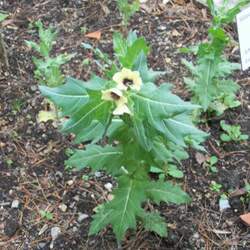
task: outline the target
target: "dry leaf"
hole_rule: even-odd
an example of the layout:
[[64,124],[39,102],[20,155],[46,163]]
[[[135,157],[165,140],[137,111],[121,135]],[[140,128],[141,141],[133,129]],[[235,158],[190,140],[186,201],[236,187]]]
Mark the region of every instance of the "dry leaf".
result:
[[92,38],[98,40],[102,39],[101,38],[101,31],[94,31],[96,32],[92,32],[85,35],[85,37]]
[[240,214],[240,218],[246,225],[250,226],[250,213],[245,214],[241,215]]
[[195,154],[195,158],[198,164],[202,165],[207,159],[208,158],[204,155],[198,152]]
[[172,32],[172,36],[176,37],[181,35],[175,28]]

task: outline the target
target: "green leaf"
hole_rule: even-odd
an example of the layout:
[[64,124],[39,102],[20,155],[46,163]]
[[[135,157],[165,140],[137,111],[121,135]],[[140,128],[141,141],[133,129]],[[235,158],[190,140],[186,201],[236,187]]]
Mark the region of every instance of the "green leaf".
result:
[[8,16],[8,14],[5,14],[0,12],[0,22],[4,21]]
[[151,199],[158,204],[162,201],[169,203],[169,202],[177,204],[187,203],[191,201],[190,197],[178,186],[173,184],[169,182],[157,181],[152,181],[148,188],[146,190],[147,196]]
[[151,166],[150,168],[150,172],[153,173],[160,174],[158,173],[163,173],[165,172],[161,169],[157,167]]
[[249,136],[245,134],[241,135],[240,136],[240,140],[248,140]]
[[62,115],[71,115],[79,111],[81,107],[85,105],[89,100],[89,96],[83,85],[71,80],[69,78],[65,85],[60,86],[55,88],[52,88],[44,86],[39,86],[39,88],[42,94],[53,102],[59,107],[60,107],[62,111]]
[[140,53],[140,52],[144,52],[146,54],[148,53],[149,49],[144,38],[138,38],[132,45],[128,47],[127,52],[125,56],[120,58],[120,61],[123,67],[130,68],[133,66],[136,60]]
[[150,69],[148,69],[146,56],[144,52],[140,52],[138,56],[133,65],[133,70],[139,71],[140,73],[140,75],[144,83],[150,82],[154,82],[159,76],[165,73],[166,72],[160,71],[154,71]]
[[137,139],[140,144],[146,151],[150,151],[152,147],[152,144],[149,137],[146,134],[146,132],[144,128],[143,122],[139,119],[136,118],[138,117],[133,117],[132,122],[133,120],[133,126],[135,135]]
[[[62,132],[67,133],[74,133],[78,138],[84,136],[84,129],[90,126],[91,122],[95,120],[99,121],[102,125],[107,126],[111,113],[112,103],[110,102],[105,101],[101,99],[101,92],[94,91],[92,92],[88,92],[89,94],[89,102],[85,105],[79,106],[77,110],[72,114],[70,115],[70,119],[66,120],[62,127]],[[77,137],[76,140],[78,140]]]
[[77,144],[83,142],[91,141],[91,143],[95,143],[99,141],[102,137],[104,133],[105,129],[105,126],[98,121],[97,120],[93,120],[90,125],[82,130],[80,135],[76,137],[75,141],[73,142]]
[[118,180],[118,188],[114,192],[114,199],[106,204],[104,206],[104,210],[101,215],[96,215],[92,223],[90,232],[91,234],[96,233],[102,228],[107,225],[111,224],[114,232],[118,241],[123,240],[126,230],[130,228],[135,229],[136,227],[136,218],[141,212],[141,204],[146,198],[144,191],[147,183],[145,180],[133,179],[126,175],[123,175]]
[[104,147],[103,147],[96,145],[90,144],[88,145],[87,145],[85,150],[76,150],[76,151],[73,156],[72,156],[64,163],[68,166],[76,167],[79,171],[80,170],[86,167],[90,167],[94,170],[104,170],[115,175],[120,169],[122,165],[122,157],[123,153],[120,147],[113,147],[108,145]]
[[155,212],[150,213],[146,212],[143,211],[139,216],[145,229],[156,233],[161,237],[166,237],[167,235],[167,225],[164,220],[165,219],[161,217],[159,213]]
[[76,83],[76,84],[84,86],[84,88],[88,89],[89,90],[95,90],[93,91],[101,90],[105,89],[105,87],[107,83],[107,81],[95,75],[93,75],[91,79],[87,81],[84,81],[80,80],[70,77],[67,78],[67,82],[69,82]]
[[213,165],[217,163],[218,162],[218,158],[215,156],[211,156],[209,161],[211,165]]
[[139,38],[138,39],[136,35],[134,32],[130,32],[127,40],[124,39],[120,33],[115,33],[113,39],[115,53],[119,60],[122,66],[128,68],[132,68],[140,54],[142,51],[145,55],[149,52],[149,48],[144,38],[143,37]]
[[135,93],[131,96],[134,102],[134,109],[135,117],[144,115],[143,119],[147,120],[151,127],[155,129],[159,132],[163,134],[166,138],[177,144],[181,146],[185,146],[184,137],[191,134],[199,134],[205,136],[205,134],[200,131],[193,126],[187,113],[196,108],[197,106],[191,104],[183,101],[177,96],[172,94],[169,89],[169,85],[163,83],[158,89],[153,83],[148,83],[142,86],[141,92]]
[[98,232],[104,228],[109,224],[110,224],[110,217],[112,217],[113,210],[112,209],[108,210],[103,206],[101,206],[101,207],[98,211],[93,217],[89,231],[89,235],[97,234]]
[[122,58],[126,56],[128,47],[127,41],[122,37],[121,33],[117,32],[115,32],[113,36],[113,42],[114,50],[116,54],[116,55],[118,58]]
[[178,169],[175,165],[169,164],[168,167],[168,174],[173,177],[176,178],[183,178],[184,176],[183,172]]
[[230,136],[224,133],[220,135],[220,139],[225,142],[228,142],[232,140]]

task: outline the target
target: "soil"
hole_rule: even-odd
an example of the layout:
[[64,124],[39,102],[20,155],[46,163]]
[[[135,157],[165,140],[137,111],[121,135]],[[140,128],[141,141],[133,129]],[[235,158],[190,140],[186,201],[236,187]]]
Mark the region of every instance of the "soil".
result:
[[[114,181],[103,173],[90,174],[88,170],[78,172],[65,170],[64,161],[67,157],[68,148],[72,147],[70,139],[61,135],[51,122],[37,123],[37,115],[40,110],[45,109],[45,105],[37,87],[38,82],[34,79],[32,57],[36,54],[25,45],[25,40],[37,40],[37,32],[29,23],[41,19],[46,26],[51,25],[58,29],[58,39],[53,52],[55,54],[66,52],[76,54],[69,64],[64,66],[64,74],[87,80],[93,70],[100,76],[101,72],[94,62],[93,55],[81,47],[82,42],[90,43],[108,54],[112,54],[112,32],[122,29],[120,16],[114,1],[106,0],[18,0],[2,0],[0,4],[0,8],[11,14],[3,29],[4,40],[7,46],[10,67],[0,73],[0,248],[4,250],[29,249],[43,250],[52,248],[57,250],[82,249],[117,249],[117,244],[110,228],[102,231],[99,235],[89,237],[88,232],[94,208],[109,197],[109,191],[103,186]],[[139,227],[137,231],[129,231],[120,249],[238,249],[245,250],[250,249],[250,229],[240,221],[239,215],[250,212],[249,196],[245,193],[237,193],[230,198],[230,208],[221,212],[219,208],[219,196],[225,192],[242,190],[246,182],[250,182],[250,150],[249,141],[241,143],[222,143],[218,140],[221,133],[219,119],[213,119],[201,128],[211,134],[205,145],[207,153],[190,152],[190,158],[182,163],[181,167],[185,174],[183,182],[185,189],[193,199],[192,204],[180,206],[162,204],[154,207],[165,217],[169,228],[168,237],[162,238]],[[179,53],[179,47],[186,47],[206,39],[211,18],[205,7],[193,1],[173,0],[164,6],[161,1],[148,1],[146,7],[134,15],[130,22],[130,27],[145,37],[152,47],[149,59],[150,66],[156,70],[168,71],[159,82],[171,82],[175,93],[187,100],[191,97],[183,85],[183,76],[188,74],[181,62],[182,57],[193,58]],[[241,106],[224,114],[221,118],[232,124],[240,124],[244,133],[250,135],[250,71],[236,73],[234,77],[241,86],[238,96]],[[211,173],[202,161],[211,154],[217,156],[219,160],[217,164],[218,173]],[[239,49],[234,43],[226,51],[231,61],[240,62]],[[86,38],[83,33],[84,28],[89,32],[101,30],[102,36],[100,41]],[[237,41],[237,34],[235,24],[226,28],[232,38]],[[223,185],[220,191],[215,192],[210,189],[211,180]],[[59,227],[61,232],[53,242],[50,229],[55,227]],[[54,216],[51,220],[41,216],[41,210],[48,211]],[[90,65],[81,66],[81,62],[86,58],[90,58]],[[81,214],[86,215],[84,220],[78,220]],[[67,206],[65,211],[61,205]]]

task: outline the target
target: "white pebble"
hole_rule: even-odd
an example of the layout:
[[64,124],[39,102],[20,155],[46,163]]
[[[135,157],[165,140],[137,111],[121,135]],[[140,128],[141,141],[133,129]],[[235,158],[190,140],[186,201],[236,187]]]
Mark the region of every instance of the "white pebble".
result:
[[111,183],[107,183],[104,185],[105,189],[107,189],[110,193],[112,191],[113,185]]
[[84,220],[89,217],[88,215],[83,213],[79,213],[79,215],[77,221],[80,223]]
[[52,241],[56,240],[61,233],[61,229],[58,227],[55,227],[51,228],[51,233]]
[[11,208],[18,208],[19,206],[19,201],[17,200],[13,200],[12,205],[11,203]]

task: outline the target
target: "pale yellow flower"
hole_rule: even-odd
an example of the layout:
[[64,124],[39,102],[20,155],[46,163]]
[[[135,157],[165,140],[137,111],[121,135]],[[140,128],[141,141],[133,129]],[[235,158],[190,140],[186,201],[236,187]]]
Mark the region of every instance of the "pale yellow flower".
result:
[[107,89],[109,90],[102,91],[102,100],[111,101],[113,101],[116,105],[116,107],[113,112],[114,115],[123,115],[124,113],[131,114],[131,113],[127,105],[127,98],[123,96],[121,90],[120,90],[116,88],[111,88],[113,89]]
[[142,80],[138,71],[132,71],[129,69],[123,68],[122,71],[116,73],[113,77],[113,82],[114,80],[117,84],[117,88],[122,90],[126,90],[129,88],[138,91],[140,90],[142,84]]

